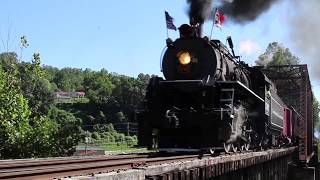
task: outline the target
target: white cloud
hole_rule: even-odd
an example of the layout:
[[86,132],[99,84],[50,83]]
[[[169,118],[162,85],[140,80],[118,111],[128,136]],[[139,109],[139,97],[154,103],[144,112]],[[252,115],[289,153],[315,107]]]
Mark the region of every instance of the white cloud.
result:
[[255,53],[259,53],[261,50],[261,48],[259,44],[251,40],[247,39],[248,40],[244,40],[240,42],[239,48],[240,48],[239,50],[241,54],[251,55]]

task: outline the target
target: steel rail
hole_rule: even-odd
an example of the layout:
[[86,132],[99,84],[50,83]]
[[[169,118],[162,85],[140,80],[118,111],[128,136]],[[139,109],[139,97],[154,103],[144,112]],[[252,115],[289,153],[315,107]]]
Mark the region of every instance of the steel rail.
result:
[[53,159],[53,160],[48,159],[36,160],[20,160],[14,161],[14,160],[1,163],[0,166],[0,179],[45,179],[60,178],[65,176],[86,175],[90,173],[109,172],[129,169],[141,166],[142,165],[155,165],[165,163],[185,160],[189,160],[198,159],[200,155],[184,155],[180,156],[158,157],[148,157],[148,155],[127,155],[125,156],[107,156],[88,158]]
[[8,160],[0,160],[0,171],[3,169],[13,168],[22,167],[26,167],[43,165],[51,165],[64,164],[86,162],[98,161],[115,160],[119,159],[136,158],[137,156],[142,157],[146,157],[149,155],[134,155],[130,154],[132,155],[123,155],[103,156],[83,157],[73,157],[55,158],[35,159],[28,159]]

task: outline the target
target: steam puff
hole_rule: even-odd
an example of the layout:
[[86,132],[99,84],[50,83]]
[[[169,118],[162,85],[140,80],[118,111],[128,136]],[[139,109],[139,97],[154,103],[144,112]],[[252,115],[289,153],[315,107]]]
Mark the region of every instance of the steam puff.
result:
[[231,20],[237,23],[245,23],[251,21],[253,21],[258,17],[264,12],[268,10],[274,2],[279,1],[277,0],[222,0],[222,5],[218,8],[222,9],[223,13],[228,16]]
[[261,51],[261,47],[257,43],[253,41],[248,39],[248,40],[241,41],[239,46],[240,50],[239,48],[240,53],[243,53],[247,55],[252,55],[250,54],[256,53]]
[[290,32],[291,30],[290,36],[293,41],[292,42],[297,50],[305,56],[309,60],[308,64],[311,65],[312,76],[316,75],[317,79],[320,80],[320,63],[319,59],[320,55],[319,47],[320,43],[320,38],[318,37],[320,30],[320,23],[319,19],[320,15],[320,0],[311,0],[305,1],[295,0],[293,2],[294,4],[293,9],[294,7],[293,15],[290,16]]

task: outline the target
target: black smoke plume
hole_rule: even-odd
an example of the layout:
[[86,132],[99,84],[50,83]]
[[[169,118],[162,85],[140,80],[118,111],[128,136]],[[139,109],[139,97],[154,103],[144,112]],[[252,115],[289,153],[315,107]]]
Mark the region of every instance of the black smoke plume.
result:
[[217,9],[221,9],[224,14],[234,22],[243,24],[244,23],[256,20],[256,18],[264,12],[268,10],[274,2],[279,1],[277,0],[221,0],[221,4],[219,8]]
[[[227,17],[227,18],[232,20],[233,22],[242,24],[245,23],[256,20],[256,18],[260,16],[263,12],[267,11],[273,4],[280,0],[217,0],[218,7],[217,8],[223,12]],[[203,24],[205,20],[215,18],[212,14],[212,6],[213,0],[187,0],[187,2],[190,6],[188,14],[189,14],[190,22],[193,24],[200,23],[198,24]]]
[[189,13],[190,23],[193,24],[197,23],[202,24],[203,24],[205,20],[209,18],[211,11],[212,0],[187,0],[187,1],[190,6]]

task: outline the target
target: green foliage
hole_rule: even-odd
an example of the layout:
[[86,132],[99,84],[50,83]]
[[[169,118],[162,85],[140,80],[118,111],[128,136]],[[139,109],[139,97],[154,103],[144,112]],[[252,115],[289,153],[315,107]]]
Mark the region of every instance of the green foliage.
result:
[[27,63],[23,62],[19,64],[17,64],[19,73],[18,76],[20,80],[21,78],[20,85],[24,97],[29,101],[29,105],[32,111],[34,116],[42,116],[46,115],[53,104],[53,89],[51,84],[48,80],[44,78],[45,76],[45,72],[41,70],[40,63],[40,54],[38,53],[33,54],[33,58],[31,63]]
[[[47,119],[40,116],[33,116],[34,113],[29,106],[30,102],[22,95],[21,86],[17,64],[11,64],[10,70],[5,72],[4,71],[9,69],[0,68],[0,117],[1,121],[0,128],[0,141],[1,145],[0,152],[0,158],[15,158],[38,157],[48,156],[50,153],[50,137],[52,124]],[[6,59],[2,59],[1,63],[5,63]]]
[[49,111],[48,117],[51,121],[55,123],[55,128],[53,134],[52,133],[53,138],[52,145],[53,151],[53,155],[56,156],[67,155],[71,155],[75,150],[75,146],[79,143],[82,138],[81,133],[82,133],[81,124],[81,119],[75,117],[73,114],[61,109],[54,108]]
[[110,144],[114,144],[116,141],[116,140],[113,134],[109,132],[107,132],[105,137],[102,139],[105,139],[105,142]]
[[98,132],[94,132],[91,134],[91,138],[95,139],[96,140],[100,140],[100,138],[101,138],[99,133]]
[[[116,131],[111,123],[124,122],[129,122],[133,120],[132,112],[137,109],[144,99],[145,92],[150,76],[141,74],[136,78],[110,73],[103,69],[100,71],[83,70],[74,68],[66,68],[60,69],[48,66],[41,67],[41,59],[39,53],[34,53],[30,62],[24,62],[19,58],[15,52],[0,53],[0,158],[19,158],[36,157],[63,156],[72,154],[76,145],[86,137],[91,137],[96,141],[101,141],[107,144],[132,146],[137,142],[135,137],[126,136]],[[87,94],[85,98],[77,98],[62,100],[54,100],[53,92],[64,91],[70,92],[77,91],[83,91]],[[29,46],[26,36],[20,38],[21,52]],[[89,134],[87,134],[81,129],[82,125]]]
[[28,143],[28,139],[32,129],[30,127],[28,118],[31,114],[27,101],[19,91],[18,80],[15,75],[10,72],[4,72],[0,67],[0,131],[0,142],[1,146],[0,149],[0,157],[18,157],[23,156],[23,152],[21,148]]
[[[137,78],[130,77],[113,73],[108,73],[105,69],[97,72],[86,69],[79,74],[84,78],[82,86],[89,101],[88,103],[76,102],[72,100],[62,100],[56,101],[59,108],[67,110],[75,114],[75,116],[82,119],[85,126],[85,130],[93,130],[91,127],[96,124],[118,123],[125,122],[133,122],[133,112],[141,105],[145,95],[147,85],[149,81],[150,77],[149,75],[139,74]],[[59,72],[55,71],[63,71],[54,68],[46,67],[44,69],[51,72],[49,73],[53,76]],[[54,77],[50,76],[53,84],[57,83]],[[76,89],[76,91],[80,91],[80,89]]]
[[115,147],[113,146],[124,147],[122,146],[131,147],[137,145],[138,139],[137,141],[137,136],[126,136],[122,133],[117,132],[114,128],[112,124],[110,124],[112,123],[101,126],[96,126],[95,129],[94,127],[95,131],[86,135],[86,137],[90,137],[93,139],[92,143],[98,146],[104,146],[108,148]]
[[22,36],[20,39],[20,44],[21,48],[27,48],[29,45],[28,41],[26,36]]
[[124,112],[117,112],[116,114],[118,122],[126,122],[127,120],[124,114],[122,113]]
[[109,78],[107,71],[103,70],[99,71],[101,72],[93,72],[89,71],[84,73],[84,81],[83,83],[84,89],[88,98],[94,103],[107,103],[109,99],[113,89],[113,85]]
[[30,141],[23,147],[21,147],[22,151],[30,153],[28,155],[24,155],[18,158],[35,157],[47,157],[54,156],[55,154],[55,150],[53,147],[54,143],[53,142],[53,135],[56,129],[56,123],[51,121],[47,118],[41,117],[34,117],[32,121],[32,132],[30,135]]
[[319,117],[320,109],[320,105],[318,100],[314,97],[313,98],[313,118],[315,126],[315,131],[319,133],[320,133],[320,115]]
[[288,65],[292,65],[299,64],[299,59],[290,52],[288,48],[283,47],[282,45],[277,42],[273,42],[269,44],[266,50],[266,52],[259,56],[257,61],[256,62],[257,65],[262,66],[269,66]]
[[82,97],[84,98],[78,98],[62,99],[54,99],[54,103],[56,104],[63,103],[71,103],[69,104],[76,103],[81,103],[79,104],[84,103],[89,103],[90,100],[88,98]]
[[115,132],[116,132],[114,128],[113,124],[109,123],[111,124],[108,124],[106,127],[106,131],[108,132],[112,132],[110,133]]
[[1,53],[0,56],[0,60],[2,68],[4,72],[13,73],[18,73],[13,71],[16,71],[16,67],[18,63],[18,61],[17,54],[13,52],[7,52],[5,53]]
[[120,107],[121,111],[125,114],[127,114],[134,109],[137,109],[139,104],[141,103],[144,97],[147,84],[151,76],[147,75],[139,74],[138,78],[136,79],[130,77],[113,74],[112,76],[111,74],[112,83],[113,83],[115,87],[113,93],[112,91],[112,95],[113,103],[116,105]]
[[0,150],[0,158],[18,158],[37,157],[60,156],[68,155],[72,154],[76,146],[81,139],[81,120],[76,118],[71,114],[63,110],[59,110],[53,107],[53,101],[51,83],[45,77],[45,73],[40,66],[40,54],[35,53],[31,63],[19,62],[15,53],[4,53],[0,55],[0,141],[1,145]]
[[128,146],[132,146],[137,144],[137,141],[134,137],[130,136],[125,136],[125,142],[126,142]]
[[84,90],[83,83],[84,79],[83,74],[81,69],[71,68],[64,68],[60,70],[59,70],[48,66],[44,68],[46,71],[51,72],[51,78],[56,85],[59,90],[64,91],[70,92],[71,91],[76,91],[76,90],[80,91]]

